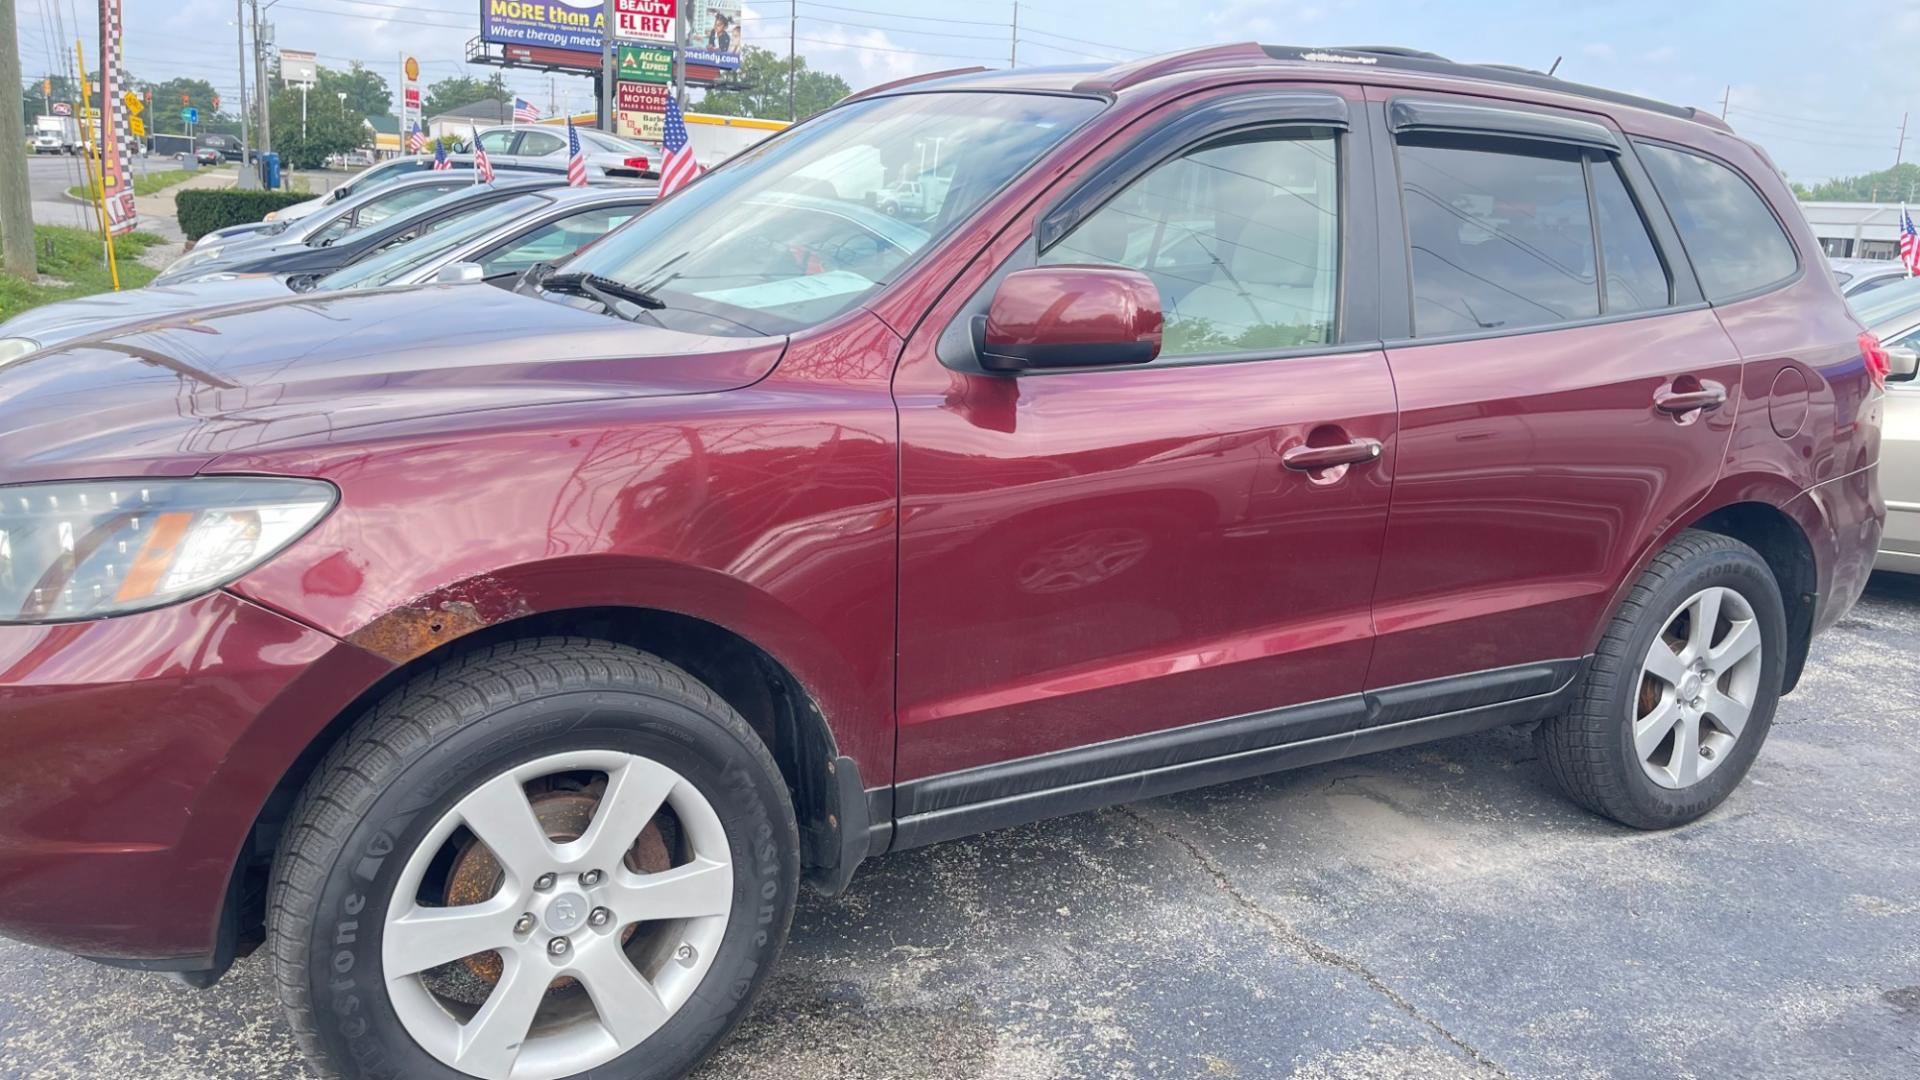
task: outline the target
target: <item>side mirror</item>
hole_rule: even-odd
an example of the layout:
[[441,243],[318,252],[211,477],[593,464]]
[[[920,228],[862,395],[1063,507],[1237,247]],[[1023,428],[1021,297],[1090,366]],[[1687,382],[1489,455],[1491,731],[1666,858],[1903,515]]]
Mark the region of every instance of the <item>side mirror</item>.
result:
[[1133,269],[1104,266],[1070,265],[1028,268],[1007,274],[993,296],[980,340],[979,357],[984,369],[1003,372],[1039,369],[1145,364],[1158,357],[1162,342],[1163,314],[1158,289],[1146,275]]
[[480,264],[468,262],[454,262],[441,267],[436,273],[434,279],[437,283],[450,284],[459,284],[481,282],[485,276],[484,268]]
[[1887,355],[1890,367],[1888,381],[1913,381],[1920,372],[1920,351],[1910,347],[1890,347],[1885,350]]

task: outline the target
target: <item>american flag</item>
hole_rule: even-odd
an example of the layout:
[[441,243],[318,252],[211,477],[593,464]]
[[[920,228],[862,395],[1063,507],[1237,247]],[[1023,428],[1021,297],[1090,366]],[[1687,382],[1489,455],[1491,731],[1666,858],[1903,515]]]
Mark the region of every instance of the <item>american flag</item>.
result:
[[583,187],[588,185],[586,162],[580,139],[570,117],[567,124],[569,155],[567,166],[568,186]]
[[663,199],[696,178],[702,171],[689,145],[689,139],[683,116],[676,96],[670,93],[667,99],[662,144],[665,154],[660,170],[659,197]]
[[540,110],[532,103],[523,98],[517,97],[514,100],[513,121],[517,123],[533,123],[539,118]]
[[474,151],[474,158],[473,167],[477,183],[492,183],[495,178],[494,171],[476,129],[472,136],[472,143]]
[[1916,233],[1915,225],[1908,211],[1903,206],[1901,218],[1901,230],[1898,249],[1900,260],[1910,275],[1920,274],[1920,233]]
[[417,121],[412,124],[408,140],[408,152],[412,154],[420,154],[424,149],[424,137]]
[[436,139],[434,161],[431,171],[442,171],[449,170],[451,166],[444,139]]

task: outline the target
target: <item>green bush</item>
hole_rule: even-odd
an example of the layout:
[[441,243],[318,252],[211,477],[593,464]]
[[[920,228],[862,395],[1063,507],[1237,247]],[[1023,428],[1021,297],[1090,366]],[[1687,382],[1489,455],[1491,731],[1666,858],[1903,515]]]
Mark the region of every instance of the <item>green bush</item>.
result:
[[258,190],[211,189],[187,189],[179,192],[175,198],[177,219],[188,240],[195,241],[208,232],[234,225],[261,221],[270,212],[305,201],[311,197],[303,193]]

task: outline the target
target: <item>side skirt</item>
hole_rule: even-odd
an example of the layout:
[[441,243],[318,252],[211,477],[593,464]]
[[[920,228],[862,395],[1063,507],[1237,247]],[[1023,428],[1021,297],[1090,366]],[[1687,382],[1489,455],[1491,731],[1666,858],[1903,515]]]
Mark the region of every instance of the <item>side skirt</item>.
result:
[[1033,821],[1550,717],[1563,709],[1586,658],[1529,664],[1389,688],[1156,732],[909,781],[892,789],[893,830],[885,850],[897,851]]

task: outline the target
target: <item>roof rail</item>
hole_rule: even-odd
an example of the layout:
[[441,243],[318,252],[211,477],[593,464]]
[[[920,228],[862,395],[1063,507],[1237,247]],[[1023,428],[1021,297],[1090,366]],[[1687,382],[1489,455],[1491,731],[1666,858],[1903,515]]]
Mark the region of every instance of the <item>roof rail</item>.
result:
[[1142,82],[1176,72],[1195,68],[1213,66],[1224,61],[1244,61],[1265,59],[1266,55],[1261,46],[1252,41],[1232,44],[1200,47],[1147,57],[1110,67],[1076,84],[1073,90],[1085,93],[1113,93]]
[[1377,67],[1390,70],[1419,72],[1536,88],[1634,107],[1684,119],[1706,120],[1696,110],[1642,97],[1566,81],[1550,75],[1515,66],[1455,62],[1434,54],[1405,48],[1376,46],[1319,48],[1269,45],[1262,47],[1263,53],[1275,60]]
[[876,85],[850,94],[840,100],[837,104],[841,104],[883,94],[904,86],[948,77],[978,73],[989,69],[981,64],[965,67],[948,69],[906,77]]

